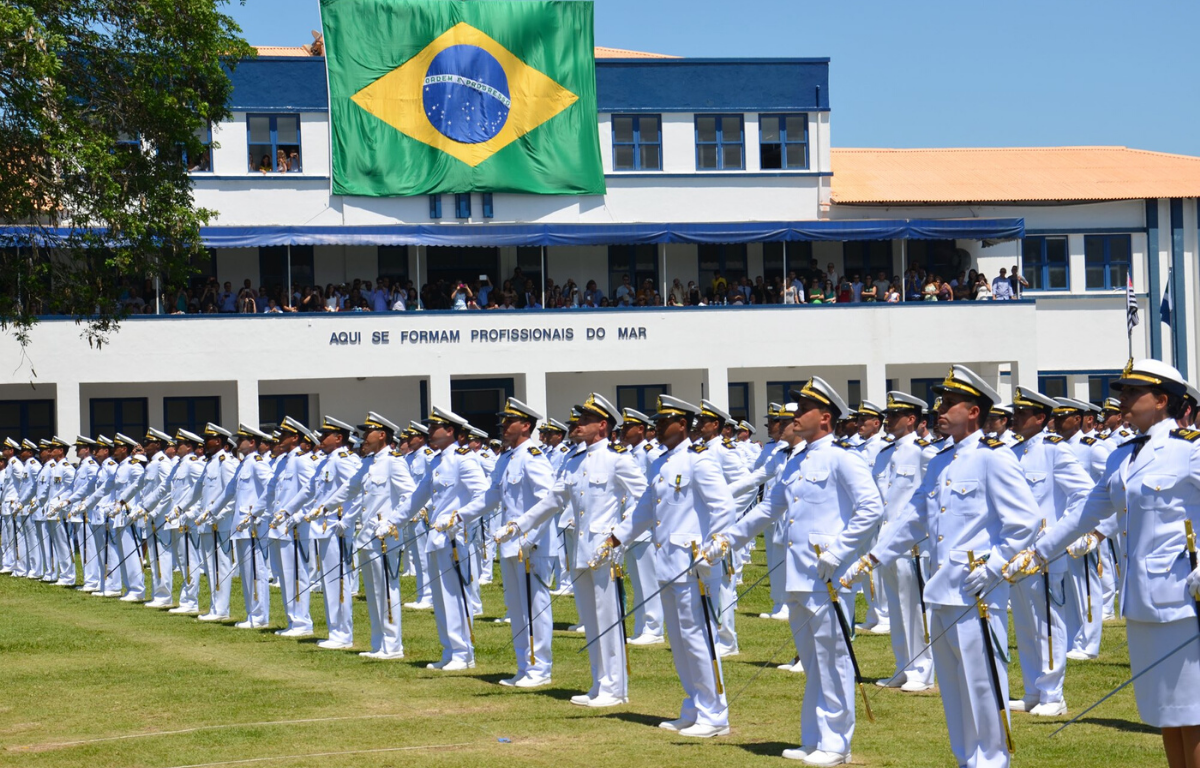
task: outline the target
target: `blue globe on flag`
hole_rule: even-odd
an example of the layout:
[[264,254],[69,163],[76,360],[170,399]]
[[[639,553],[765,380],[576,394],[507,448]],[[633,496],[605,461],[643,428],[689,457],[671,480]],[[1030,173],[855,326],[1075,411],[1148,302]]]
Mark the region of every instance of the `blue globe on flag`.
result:
[[507,74],[495,57],[480,47],[462,44],[449,47],[437,54],[430,63],[424,81],[422,95],[425,114],[436,130],[453,141],[470,144],[486,142],[496,136],[506,123],[511,105]]

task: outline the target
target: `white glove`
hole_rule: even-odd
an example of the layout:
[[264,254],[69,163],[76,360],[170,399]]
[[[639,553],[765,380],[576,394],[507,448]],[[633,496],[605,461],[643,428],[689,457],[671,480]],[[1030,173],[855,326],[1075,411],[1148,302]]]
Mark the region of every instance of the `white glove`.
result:
[[606,540],[598,546],[588,564],[590,568],[594,570],[606,562],[613,559],[616,549]]
[[347,529],[346,523],[342,520],[336,519],[330,521],[328,524],[328,530],[333,533],[334,536],[341,536]]
[[718,534],[714,534],[709,544],[703,549],[702,554],[703,558],[708,564],[712,565],[723,559],[729,548],[729,544],[727,538]]
[[1068,554],[1073,558],[1082,558],[1097,548],[1099,544],[1099,536],[1094,532],[1090,532],[1078,538],[1067,547]]
[[979,595],[997,583],[1003,576],[1003,565],[993,565],[991,560],[984,563],[977,565],[966,574],[964,581],[964,591],[970,595]]
[[1027,576],[1035,574],[1044,569],[1047,564],[1044,558],[1035,549],[1031,548],[1019,552],[1002,567],[1001,576],[1007,580],[1014,583]]
[[439,518],[434,525],[434,529],[440,532],[444,532],[451,529],[457,525],[459,521],[459,518],[457,512],[452,512],[447,518]]
[[494,540],[498,543],[504,543],[521,534],[520,528],[513,522],[508,522],[504,528],[494,535]]
[[527,560],[531,557],[536,547],[535,543],[527,538],[523,538],[520,544],[522,557]]
[[841,564],[841,560],[826,549],[820,554],[817,565],[817,571],[818,579],[823,582],[831,581],[837,570]]
[[843,588],[849,588],[853,583],[866,581],[869,578],[874,566],[872,561],[869,556],[863,556],[852,565],[850,567],[840,581]]
[[392,522],[385,520],[381,520],[376,526],[374,534],[375,538],[383,539],[392,535],[393,527]]
[[1185,584],[1188,592],[1194,600],[1200,602],[1200,567],[1198,567],[1187,576]]

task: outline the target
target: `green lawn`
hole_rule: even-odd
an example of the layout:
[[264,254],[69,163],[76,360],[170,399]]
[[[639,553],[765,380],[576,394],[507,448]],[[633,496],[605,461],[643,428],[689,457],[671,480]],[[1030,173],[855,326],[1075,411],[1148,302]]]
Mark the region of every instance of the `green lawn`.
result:
[[[554,685],[524,692],[495,685],[514,668],[508,626],[490,621],[504,609],[499,584],[484,589],[485,618],[476,622],[478,668],[448,675],[423,668],[441,655],[431,611],[403,611],[406,660],[374,663],[349,652],[318,650],[314,640],[287,640],[266,631],[240,630],[5,575],[0,580],[0,766],[119,768],[239,764],[305,766],[487,765],[508,766],[781,765],[779,751],[798,742],[802,676],[774,670],[774,664],[791,658],[785,623],[756,618],[769,605],[765,582],[744,598],[738,622],[742,654],[725,662],[733,735],[697,742],[652,727],[677,715],[681,694],[667,647],[630,648],[634,673],[629,706],[592,711],[570,705],[567,699],[590,685],[582,634],[556,632]],[[1164,764],[1159,735],[1139,722],[1129,688],[1058,737],[1047,737],[1066,717],[1049,720],[1015,714],[1016,764],[1041,767],[1098,765],[1157,766]],[[937,693],[915,695],[869,687],[876,723],[867,722],[859,699],[859,721],[853,744],[854,763],[877,766],[953,766]],[[1101,658],[1091,662],[1068,662],[1067,697],[1073,715],[1129,676],[1122,624],[1106,624]],[[893,670],[888,637],[863,635],[855,643],[865,676],[885,676]],[[571,597],[554,601],[556,627],[562,631],[577,618]],[[369,634],[366,605],[359,599],[354,606],[359,650],[365,650]],[[761,546],[746,574],[747,586],[765,572]],[[320,594],[313,597],[318,639],[324,636]],[[742,690],[774,652],[773,665]],[[414,594],[413,580],[403,579],[405,600]],[[276,590],[273,614],[279,627],[282,613]],[[1016,662],[1009,671],[1019,687]]]

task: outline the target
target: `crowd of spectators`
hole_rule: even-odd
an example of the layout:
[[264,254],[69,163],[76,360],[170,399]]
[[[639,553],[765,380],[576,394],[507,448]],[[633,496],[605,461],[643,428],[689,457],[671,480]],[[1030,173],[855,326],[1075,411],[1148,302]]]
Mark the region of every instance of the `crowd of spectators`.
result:
[[[221,284],[215,277],[161,299],[164,314],[265,314],[296,312],[398,312],[414,310],[491,310],[561,308],[794,304],[887,303],[922,301],[1010,300],[1018,298],[1028,285],[1015,266],[1010,272],[1002,268],[994,281],[972,268],[948,280],[919,268],[909,269],[903,278],[880,271],[873,277],[855,272],[838,274],[831,263],[823,272],[814,263],[810,269],[790,272],[786,278],[741,277],[727,278],[717,271],[706,286],[674,278],[664,298],[652,279],[646,277],[636,286],[629,273],[622,275],[618,284],[607,294],[591,279],[582,286],[569,277],[561,286],[550,277],[541,285],[518,268],[498,285],[483,275],[469,281],[435,278],[417,290],[413,282],[380,277],[375,281],[356,279],[349,283],[318,285],[293,285],[289,295],[281,284],[254,288],[249,278],[236,291],[229,280]],[[154,314],[154,285],[148,280],[141,288],[125,281],[119,298],[133,314]]]

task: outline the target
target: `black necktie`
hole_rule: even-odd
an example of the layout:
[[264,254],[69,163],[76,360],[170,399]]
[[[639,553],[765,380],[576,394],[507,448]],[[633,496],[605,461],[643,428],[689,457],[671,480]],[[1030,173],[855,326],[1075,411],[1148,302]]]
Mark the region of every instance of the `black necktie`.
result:
[[1141,435],[1131,439],[1128,443],[1133,445],[1130,462],[1136,459],[1138,455],[1149,439],[1150,435]]

